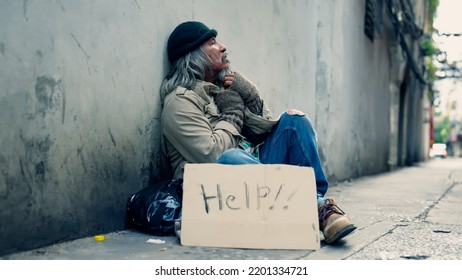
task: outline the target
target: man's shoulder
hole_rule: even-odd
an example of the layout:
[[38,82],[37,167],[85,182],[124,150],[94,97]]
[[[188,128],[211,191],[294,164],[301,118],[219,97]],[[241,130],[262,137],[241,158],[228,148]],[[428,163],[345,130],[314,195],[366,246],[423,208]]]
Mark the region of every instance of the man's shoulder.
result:
[[186,93],[187,92],[192,90],[186,88],[182,86],[178,86],[172,93],[172,95],[185,95]]
[[211,101],[205,99],[193,90],[178,86],[173,92],[166,96],[164,104],[164,108],[167,108],[177,110],[184,110],[188,107],[202,107]]
[[209,94],[214,91],[220,90],[220,88],[216,85],[212,83],[199,80],[196,83],[192,89],[189,89],[183,86],[177,86],[172,92],[178,95],[183,95],[187,93],[196,93],[204,92],[207,94]]
[[189,89],[182,86],[178,86],[173,92],[166,97],[166,100],[171,99],[182,100],[186,99],[187,100],[193,100],[191,101],[198,100],[202,102],[210,103],[212,99],[212,92],[220,89],[216,85],[207,82],[199,81],[193,89]]

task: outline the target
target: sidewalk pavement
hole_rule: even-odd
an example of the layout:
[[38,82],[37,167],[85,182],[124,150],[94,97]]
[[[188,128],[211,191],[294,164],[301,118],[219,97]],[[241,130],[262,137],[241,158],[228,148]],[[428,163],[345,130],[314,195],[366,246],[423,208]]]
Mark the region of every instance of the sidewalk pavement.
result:
[[[62,259],[81,260],[242,260],[250,259],[255,260],[394,260],[403,259],[462,260],[462,159],[458,158],[433,159],[433,160],[379,175],[364,177],[330,187],[326,197],[335,198],[340,206],[352,219],[359,229],[336,245],[321,244],[321,249],[316,251],[302,250],[271,250],[237,249],[180,246],[177,237],[159,237],[128,230],[105,234],[105,241],[99,242],[90,237],[28,251],[0,257],[2,259],[33,260],[37,259],[50,260]],[[148,243],[149,239],[157,239],[160,243]]]

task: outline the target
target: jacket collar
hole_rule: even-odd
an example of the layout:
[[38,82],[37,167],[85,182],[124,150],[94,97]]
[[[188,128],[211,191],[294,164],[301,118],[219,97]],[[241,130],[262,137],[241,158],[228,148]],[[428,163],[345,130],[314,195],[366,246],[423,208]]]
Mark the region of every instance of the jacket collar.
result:
[[194,91],[197,92],[202,91],[209,96],[212,95],[212,92],[220,90],[220,88],[214,84],[212,83],[200,80],[198,81],[197,82]]

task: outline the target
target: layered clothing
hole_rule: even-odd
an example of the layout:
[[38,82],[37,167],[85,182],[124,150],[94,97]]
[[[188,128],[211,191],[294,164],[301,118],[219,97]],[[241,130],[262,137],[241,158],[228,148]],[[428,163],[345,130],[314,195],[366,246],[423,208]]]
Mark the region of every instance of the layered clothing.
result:
[[[222,118],[220,111],[214,101],[214,96],[221,90],[215,84],[203,81],[198,81],[193,89],[188,89],[180,86],[163,97],[163,106],[161,118],[162,140],[163,151],[170,162],[174,178],[182,178],[185,163],[214,163],[227,150],[240,147],[254,153],[258,152],[258,146],[277,123],[279,119],[272,119],[271,112],[262,100],[262,111],[254,113],[246,107],[244,111],[243,127],[240,132],[234,125]],[[241,78],[243,74],[237,73]],[[247,86],[243,83],[242,87]]]

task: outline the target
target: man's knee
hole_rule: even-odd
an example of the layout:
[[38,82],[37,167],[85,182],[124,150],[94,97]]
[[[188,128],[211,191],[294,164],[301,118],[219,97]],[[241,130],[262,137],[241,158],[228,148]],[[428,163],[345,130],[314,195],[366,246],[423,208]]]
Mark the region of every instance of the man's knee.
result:
[[311,121],[309,117],[306,115],[293,115],[289,114],[286,112],[285,112],[281,115],[280,119],[280,123],[284,124],[288,126],[297,126],[300,124],[308,126],[311,130],[313,130],[313,126]]

